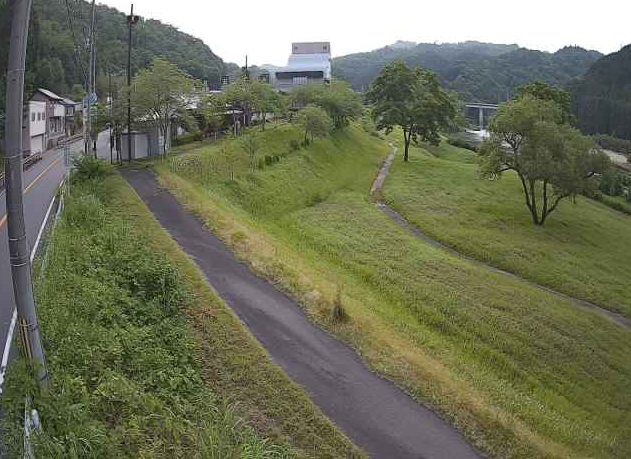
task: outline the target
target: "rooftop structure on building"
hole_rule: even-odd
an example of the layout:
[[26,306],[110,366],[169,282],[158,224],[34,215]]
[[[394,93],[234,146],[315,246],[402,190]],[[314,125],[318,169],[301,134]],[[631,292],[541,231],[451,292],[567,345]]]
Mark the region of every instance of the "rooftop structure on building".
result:
[[270,73],[272,76],[271,81],[278,90],[285,92],[290,92],[296,88],[302,86],[309,84],[328,84],[331,79],[331,47],[329,42],[303,42],[301,43],[292,43],[292,53],[289,57],[287,66],[275,69]]

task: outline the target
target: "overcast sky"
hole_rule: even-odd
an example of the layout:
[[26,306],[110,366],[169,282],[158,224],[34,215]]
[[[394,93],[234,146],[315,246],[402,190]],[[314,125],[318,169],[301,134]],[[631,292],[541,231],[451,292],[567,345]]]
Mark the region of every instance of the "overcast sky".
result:
[[[566,45],[576,45],[610,54],[631,41],[631,0],[441,0],[435,1],[407,0],[350,0],[289,1],[285,0],[134,0],[136,14],[168,23],[203,40],[213,51],[226,61],[242,64],[247,53],[251,63],[284,65],[291,48],[291,41],[330,41],[334,56],[375,49],[402,40],[421,42],[456,42],[472,40],[500,43],[515,43],[528,48],[553,51]],[[127,12],[132,1],[118,0],[100,0],[101,2]]]

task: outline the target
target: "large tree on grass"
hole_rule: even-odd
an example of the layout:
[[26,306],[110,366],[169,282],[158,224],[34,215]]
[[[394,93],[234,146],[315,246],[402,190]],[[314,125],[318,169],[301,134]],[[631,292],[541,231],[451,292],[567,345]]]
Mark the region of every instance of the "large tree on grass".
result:
[[315,105],[325,110],[333,121],[335,127],[339,129],[348,125],[350,121],[357,119],[361,116],[364,110],[360,97],[347,83],[340,81],[333,81],[330,85],[323,85],[311,84],[296,89],[292,94],[292,100],[297,106]]
[[609,161],[605,154],[598,150],[592,140],[584,136],[564,121],[563,109],[555,101],[536,98],[526,95],[502,106],[490,124],[491,137],[481,146],[480,153],[482,160],[480,168],[483,176],[489,178],[499,178],[504,172],[514,171],[520,179],[526,205],[530,212],[534,224],[541,226],[564,198],[586,193],[596,187],[597,183],[590,179],[608,169]]
[[388,134],[396,127],[400,127],[403,131],[404,141],[404,160],[408,162],[410,142],[420,140],[437,145],[440,141],[440,131],[453,125],[457,116],[457,106],[452,95],[443,89],[436,74],[430,71],[419,68],[411,69],[402,62],[395,62],[385,67],[373,84],[367,95],[367,100],[373,104],[373,115],[377,123],[377,129],[385,129]]
[[166,153],[167,136],[169,132],[169,128],[174,117],[178,116],[186,118],[186,111],[193,101],[196,93],[196,82],[175,65],[164,59],[155,59],[149,68],[140,71],[134,80],[131,90],[132,94],[132,103],[137,121],[145,121],[157,125],[163,138],[163,152]]

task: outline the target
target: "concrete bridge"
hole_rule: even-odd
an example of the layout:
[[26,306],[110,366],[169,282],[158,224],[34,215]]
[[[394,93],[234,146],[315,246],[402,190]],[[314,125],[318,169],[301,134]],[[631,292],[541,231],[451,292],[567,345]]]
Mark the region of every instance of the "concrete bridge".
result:
[[491,118],[495,115],[499,107],[499,105],[483,103],[467,103],[465,106],[465,114],[466,118],[479,128],[480,131],[487,129]]

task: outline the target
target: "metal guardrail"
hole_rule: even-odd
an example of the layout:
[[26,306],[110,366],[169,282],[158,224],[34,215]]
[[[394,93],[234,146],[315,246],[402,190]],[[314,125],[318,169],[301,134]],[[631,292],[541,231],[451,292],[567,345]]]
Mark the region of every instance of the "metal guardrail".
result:
[[[33,165],[42,160],[42,153],[38,153],[29,156],[23,159],[23,170],[25,171],[32,167]],[[5,173],[0,171],[0,190],[5,188]]]

